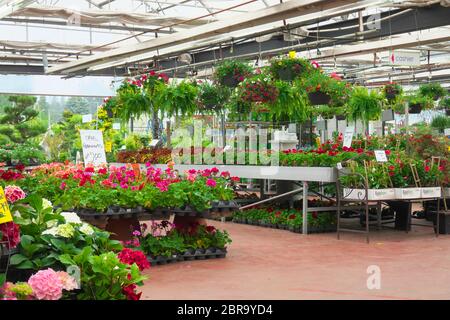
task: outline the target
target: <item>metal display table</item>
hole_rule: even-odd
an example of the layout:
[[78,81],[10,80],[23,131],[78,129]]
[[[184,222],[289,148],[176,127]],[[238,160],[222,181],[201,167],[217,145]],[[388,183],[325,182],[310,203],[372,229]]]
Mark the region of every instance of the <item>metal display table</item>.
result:
[[[330,209],[337,210],[337,207],[319,208],[321,207],[308,208],[308,182],[336,183],[336,169],[332,167],[299,167],[277,166],[232,165],[221,165],[175,164],[173,169],[183,172],[191,169],[202,170],[216,168],[220,171],[228,171],[231,176],[237,176],[241,178],[265,180],[263,179],[291,181],[296,181],[301,183],[301,188],[296,189],[283,194],[272,197],[241,207],[241,210],[255,206],[281,198],[298,194],[302,194],[303,200],[303,206],[302,210],[303,216],[303,234],[308,234],[308,222],[307,213],[315,211],[330,211]],[[154,164],[153,168],[167,168],[166,164]],[[128,164],[124,163],[113,163],[110,165],[122,166]],[[145,164],[140,164],[141,169],[146,169]]]

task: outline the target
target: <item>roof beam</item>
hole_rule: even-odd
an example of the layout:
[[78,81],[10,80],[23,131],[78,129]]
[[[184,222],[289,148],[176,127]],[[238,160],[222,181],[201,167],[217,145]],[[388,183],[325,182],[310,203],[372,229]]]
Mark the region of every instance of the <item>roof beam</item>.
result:
[[29,5],[35,2],[35,0],[17,0],[15,1],[4,1],[0,2],[0,19],[12,14],[16,11]]
[[293,0],[270,7],[240,15],[229,21],[218,21],[203,26],[180,32],[175,33],[169,36],[161,37],[131,46],[124,47],[101,54],[96,55],[73,62],[49,68],[48,73],[53,73],[64,72],[68,73],[81,70],[86,69],[96,64],[103,63],[119,59],[134,54],[134,55],[150,51],[175,45],[184,42],[188,42],[203,39],[217,35],[244,29],[277,21],[287,19],[336,7],[346,4],[358,2],[357,0],[333,0],[329,1],[319,0],[308,1],[304,0]]

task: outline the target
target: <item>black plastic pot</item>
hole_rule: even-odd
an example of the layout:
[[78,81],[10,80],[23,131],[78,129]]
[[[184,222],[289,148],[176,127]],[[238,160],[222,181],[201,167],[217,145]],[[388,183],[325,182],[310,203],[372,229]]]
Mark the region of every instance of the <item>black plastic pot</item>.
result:
[[292,81],[294,78],[294,74],[291,68],[286,67],[278,70],[277,73],[279,79],[285,81]]
[[412,104],[410,105],[409,106],[409,113],[412,114],[420,114],[420,113],[422,110],[422,105],[420,104]]
[[336,119],[339,120],[345,120],[346,118],[346,116],[344,115],[336,115]]
[[113,111],[111,110],[106,110],[107,114],[107,115],[109,118],[113,118]]
[[[450,234],[450,215],[445,215],[444,213],[440,213],[439,218],[439,234]],[[433,224],[435,227],[436,229],[436,219],[437,217],[436,212],[431,212],[432,216]]]
[[395,99],[397,95],[397,93],[393,92],[388,92],[390,93],[386,93],[385,95],[387,99],[388,100],[390,101]]
[[331,98],[329,95],[320,91],[315,91],[317,92],[312,92],[308,93],[308,97],[311,104],[314,105],[326,105],[330,102]]
[[221,82],[222,85],[233,88],[236,87],[239,83],[239,81],[232,75],[228,75],[224,77]]

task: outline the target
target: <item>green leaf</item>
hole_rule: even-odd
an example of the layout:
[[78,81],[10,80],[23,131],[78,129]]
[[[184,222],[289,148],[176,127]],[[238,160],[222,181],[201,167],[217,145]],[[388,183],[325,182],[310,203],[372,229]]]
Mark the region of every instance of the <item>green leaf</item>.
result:
[[29,259],[25,256],[21,254],[16,254],[12,256],[11,256],[10,260],[10,264],[13,265],[18,265],[24,261],[28,260]]

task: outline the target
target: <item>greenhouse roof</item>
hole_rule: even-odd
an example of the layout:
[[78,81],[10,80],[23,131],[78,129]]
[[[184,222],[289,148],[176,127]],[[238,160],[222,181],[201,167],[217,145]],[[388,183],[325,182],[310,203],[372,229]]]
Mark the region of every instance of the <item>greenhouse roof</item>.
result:
[[[449,36],[450,1],[344,0],[323,1],[287,0],[40,0],[0,0],[0,74],[50,74],[68,77],[108,75],[120,77],[139,74],[149,69],[163,70],[174,77],[199,76],[208,77],[218,59],[244,58],[263,66],[271,56],[296,51],[298,55],[319,61],[324,67],[343,74],[351,80],[376,85],[392,79],[408,83],[433,80],[445,82],[450,79]],[[391,58],[396,53],[418,55],[419,63],[412,65],[392,65]]]

